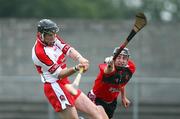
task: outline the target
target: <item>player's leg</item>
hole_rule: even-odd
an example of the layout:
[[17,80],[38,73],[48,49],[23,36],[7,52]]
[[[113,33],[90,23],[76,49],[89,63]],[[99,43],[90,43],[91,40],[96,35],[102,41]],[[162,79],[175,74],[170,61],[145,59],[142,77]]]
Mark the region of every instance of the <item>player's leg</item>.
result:
[[78,116],[77,112],[75,107],[67,107],[66,109],[59,112],[58,111],[59,116],[63,119],[79,119]]
[[103,117],[107,117],[105,118],[109,119],[107,114],[104,109],[101,105],[97,105],[97,106],[100,111],[101,115],[103,115]]
[[107,103],[102,100],[98,98],[96,98],[95,101],[96,105],[101,105],[104,109],[106,113],[110,119],[113,117],[117,104],[117,100],[115,100],[111,103]]
[[60,116],[64,119],[78,119],[78,115],[76,109],[74,105],[75,101],[73,96],[69,93],[63,85],[57,82],[53,83],[45,83],[44,86],[44,92],[49,102],[52,106],[54,108],[55,112],[59,113]]
[[103,108],[95,105],[82,91],[81,93],[77,99],[76,98],[75,105],[76,109],[77,109],[87,114],[90,119],[108,119],[108,117],[105,112]]

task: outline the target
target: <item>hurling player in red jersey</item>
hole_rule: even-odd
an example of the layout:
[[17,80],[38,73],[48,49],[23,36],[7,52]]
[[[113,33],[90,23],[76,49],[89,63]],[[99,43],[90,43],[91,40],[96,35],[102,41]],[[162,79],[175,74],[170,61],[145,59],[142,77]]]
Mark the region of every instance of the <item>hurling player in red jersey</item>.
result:
[[[81,68],[83,68],[84,72],[88,70],[89,64],[88,60],[83,57],[80,53],[64,41],[61,37],[57,35],[57,33],[59,29],[55,22],[51,20],[47,19],[43,19],[39,21],[37,28],[37,34],[36,41],[32,50],[32,58],[36,68],[41,77],[41,81],[43,82],[44,86],[44,92],[49,102],[52,106],[56,112],[58,112],[62,119],[78,119],[78,117],[77,110],[78,110],[87,114],[87,116],[91,119],[108,119],[108,118],[102,106],[96,106],[82,91],[78,89],[76,95],[71,94],[69,90],[67,90],[67,85],[71,84],[70,83],[68,76],[70,76],[75,73]],[[75,61],[76,61],[80,62],[76,66],[67,68],[65,61],[66,61],[65,55],[71,58]]]
[[[129,106],[130,102],[126,96],[125,86],[131,78],[136,69],[135,65],[132,60],[129,59],[130,54],[128,48],[124,48],[123,50],[113,62],[113,56],[107,57],[104,64],[100,64],[99,67],[100,72],[99,73],[95,80],[94,85],[92,89],[88,94],[88,97],[97,105],[102,105],[104,108],[107,114],[110,119],[112,118],[117,105],[117,99],[119,94],[121,95],[122,103],[125,108],[126,108]],[[120,47],[118,47],[114,49],[113,55],[115,55],[117,53],[117,49]]]

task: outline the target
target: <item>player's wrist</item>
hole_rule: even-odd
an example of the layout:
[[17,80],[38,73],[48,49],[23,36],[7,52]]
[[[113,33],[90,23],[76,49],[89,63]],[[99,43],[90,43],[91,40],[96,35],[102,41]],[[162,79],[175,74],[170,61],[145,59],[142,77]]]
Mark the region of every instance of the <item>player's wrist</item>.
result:
[[79,71],[78,66],[77,65],[73,67],[73,69],[75,72]]
[[81,57],[82,59],[82,56],[81,55],[77,55],[76,60],[79,61]]
[[88,64],[87,58],[86,60],[83,56],[80,55],[80,57],[79,55],[77,60],[80,64],[81,63],[87,62]]

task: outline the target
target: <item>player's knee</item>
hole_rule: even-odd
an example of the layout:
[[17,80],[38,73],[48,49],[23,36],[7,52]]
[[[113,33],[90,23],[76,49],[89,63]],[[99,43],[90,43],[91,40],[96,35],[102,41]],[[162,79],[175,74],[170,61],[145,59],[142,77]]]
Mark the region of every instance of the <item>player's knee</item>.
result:
[[98,110],[102,112],[103,111],[105,111],[103,107],[99,105],[97,106]]
[[91,116],[95,119],[104,119],[102,113],[101,114],[101,110],[97,105],[95,111],[94,109],[94,114]]
[[101,113],[101,118],[104,119],[109,119],[103,107],[99,105],[98,107],[97,105],[100,115]]

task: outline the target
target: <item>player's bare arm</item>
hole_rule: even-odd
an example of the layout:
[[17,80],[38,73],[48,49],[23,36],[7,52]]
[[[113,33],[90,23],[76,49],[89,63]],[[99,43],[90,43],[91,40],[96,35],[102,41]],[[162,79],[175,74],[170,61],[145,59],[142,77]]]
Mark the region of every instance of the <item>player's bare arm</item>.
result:
[[65,69],[64,69],[59,73],[58,77],[59,79],[67,77],[75,73],[76,72],[73,67]]
[[61,79],[59,78],[64,78],[69,76],[75,73],[81,69],[79,68],[84,68],[84,65],[83,64],[80,64],[76,65],[76,66],[64,69],[59,73],[58,78]]
[[79,61],[78,62],[84,65],[83,72],[84,70],[84,72],[88,70],[89,66],[89,61],[81,55],[78,51],[73,48],[71,48],[69,52],[69,56],[75,61]]
[[124,86],[120,88],[121,95],[122,105],[126,108],[128,108],[130,104],[130,102],[128,98],[126,97],[126,93],[125,86]]

